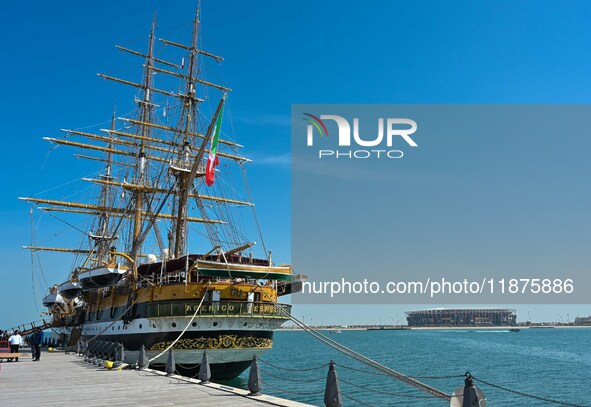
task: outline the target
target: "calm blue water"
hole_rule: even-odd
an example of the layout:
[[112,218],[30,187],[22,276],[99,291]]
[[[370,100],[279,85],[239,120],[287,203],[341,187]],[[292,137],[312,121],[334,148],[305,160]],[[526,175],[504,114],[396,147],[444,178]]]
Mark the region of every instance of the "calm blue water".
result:
[[[344,331],[340,334],[326,334],[333,339],[387,366],[405,374],[419,376],[461,375],[467,371],[490,382],[524,392],[584,405],[591,405],[591,329],[525,329],[516,333],[503,330],[458,330],[445,331]],[[326,364],[332,359],[338,364],[365,370],[370,369],[333,350],[304,332],[275,332],[274,349],[264,356],[263,360],[274,365],[294,369],[306,369]],[[261,363],[263,387],[263,393],[323,406],[323,393],[327,368],[305,372],[293,372],[283,371]],[[417,399],[386,395],[366,390],[341,382],[341,391],[344,395],[363,401],[366,405],[381,406],[448,406],[447,402],[437,399]],[[425,394],[391,378],[356,372],[337,366],[338,378],[369,388],[387,392],[414,395]],[[486,394],[489,406],[550,406],[554,404],[521,397],[476,383]],[[430,385],[449,393],[463,384],[462,378],[422,380]],[[239,385],[246,386],[248,370],[239,379]],[[361,405],[344,397],[345,406]],[[305,392],[319,394],[293,394]],[[312,382],[295,382],[312,379]]]

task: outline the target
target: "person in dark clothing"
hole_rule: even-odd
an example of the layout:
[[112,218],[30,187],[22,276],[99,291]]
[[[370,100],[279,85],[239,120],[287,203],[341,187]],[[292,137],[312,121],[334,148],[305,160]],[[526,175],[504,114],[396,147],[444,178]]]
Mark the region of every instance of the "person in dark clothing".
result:
[[25,341],[29,343],[31,348],[31,354],[33,361],[36,357],[35,354],[35,350],[34,343],[35,333],[28,335],[26,338],[25,336]]
[[40,361],[41,349],[40,350],[42,342],[43,344],[44,335],[43,331],[39,331],[35,333],[33,337],[35,358],[32,360],[36,361]]

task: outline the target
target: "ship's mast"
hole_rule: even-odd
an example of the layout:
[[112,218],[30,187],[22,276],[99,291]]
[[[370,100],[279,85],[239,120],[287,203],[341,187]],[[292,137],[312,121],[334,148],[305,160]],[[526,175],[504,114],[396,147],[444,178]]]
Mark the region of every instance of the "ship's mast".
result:
[[[139,102],[141,122],[146,123],[151,123],[153,119],[153,106],[150,91],[152,87],[152,69],[154,64],[153,57],[153,51],[155,35],[156,17],[154,16],[152,23],[149,41],[148,53],[146,59],[144,78],[143,96],[143,100]],[[143,190],[140,188],[135,190],[135,205],[133,229],[133,236],[131,253],[131,257],[134,261],[133,268],[135,274],[137,270],[137,259],[141,244],[142,243],[140,237],[142,230],[143,219],[142,215],[143,199]],[[137,158],[136,177],[136,184],[143,186],[146,182],[147,164],[145,140],[149,139],[151,127],[143,124],[140,125],[141,133]]]
[[[97,251],[99,262],[106,257],[109,247],[115,236],[109,236],[109,223],[110,213],[106,210],[100,212],[98,222],[96,233],[96,237],[91,235],[91,239],[96,239]],[[101,186],[101,190],[99,200],[99,206],[105,209],[109,207],[109,183],[113,182],[112,171],[112,153],[108,152],[107,154],[104,173],[100,177],[104,182]],[[111,130],[115,129],[116,110],[114,109],[111,122]],[[113,145],[112,140],[113,135],[109,135],[111,140],[108,144],[108,148],[112,149]]]
[[[196,89],[195,90],[196,63],[197,65],[196,54],[197,45],[199,22],[199,9],[197,7],[194,22],[191,50],[189,57],[189,63],[186,88],[187,96],[184,102],[185,106],[185,110],[183,138],[181,157],[188,159],[189,151],[189,142],[190,126],[196,114],[196,107],[194,98]],[[190,174],[180,171],[178,175],[179,191],[177,213],[176,227],[174,243],[174,257],[177,258],[183,254],[186,241],[186,234],[187,224],[186,220],[187,214],[187,204],[189,191],[194,179]]]
[[[200,194],[194,184],[195,178],[204,176],[203,159],[212,136],[212,131],[223,106],[229,88],[199,78],[198,64],[200,57],[209,58],[219,63],[223,61],[222,57],[197,48],[199,24],[199,7],[195,13],[191,45],[186,45],[160,38],[164,44],[188,51],[188,72],[181,72],[183,66],[154,57],[156,18],[152,22],[147,53],[143,53],[117,46],[122,51],[144,58],[144,69],[143,80],[138,83],[98,73],[101,78],[134,87],[141,91],[141,98],[136,98],[139,110],[136,118],[117,118],[135,127],[136,131],[115,130],[115,119],[109,129],[100,129],[105,135],[70,129],[61,129],[67,134],[67,138],[43,138],[53,143],[82,149],[86,151],[105,153],[103,157],[76,155],[81,158],[106,162],[105,172],[97,179],[83,179],[101,185],[101,195],[98,202],[88,203],[36,198],[19,198],[40,205],[47,205],[38,209],[55,213],[75,213],[99,218],[90,237],[95,240],[93,260],[104,261],[116,236],[108,233],[113,219],[119,219],[118,225],[127,225],[128,239],[124,249],[135,277],[137,277],[138,258],[142,257],[142,246],[149,232],[154,229],[159,247],[164,250],[155,222],[161,219],[172,222],[168,237],[171,257],[178,258],[186,253],[188,224],[193,222],[204,223],[213,247],[221,247],[215,224],[225,224],[223,220],[210,218],[202,201],[206,200],[218,204],[242,205],[253,206],[250,202],[216,196]],[[223,95],[204,135],[198,131],[198,106],[203,100],[196,96],[196,87],[200,85],[222,91]],[[177,126],[172,126],[156,123],[154,115],[154,93],[181,100],[181,109]],[[176,92],[155,88],[152,79],[156,72],[182,79],[184,91]],[[117,182],[113,177],[113,166],[133,167],[133,177]],[[116,205],[113,189],[129,191],[132,200],[125,205]],[[219,151],[217,156],[238,162],[250,162],[248,158],[229,152]],[[202,217],[189,217],[189,199],[194,199]],[[243,146],[232,141],[219,139],[218,142],[234,150]],[[175,196],[172,212],[164,210],[167,198]],[[89,139],[91,143],[75,141],[68,136]],[[35,247],[31,250],[63,250],[59,248]],[[164,181],[165,176],[173,173],[173,182]],[[87,253],[69,249],[64,247],[63,251],[75,253]],[[163,70],[162,65],[173,68],[178,71]],[[158,179],[151,179],[155,173]]]

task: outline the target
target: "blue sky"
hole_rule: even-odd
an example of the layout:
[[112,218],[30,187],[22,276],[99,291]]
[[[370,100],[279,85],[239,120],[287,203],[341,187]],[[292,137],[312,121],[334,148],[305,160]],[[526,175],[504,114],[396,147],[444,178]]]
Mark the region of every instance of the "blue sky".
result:
[[[289,261],[290,220],[289,195],[290,106],[302,103],[588,103],[591,98],[590,4],[582,1],[563,2],[517,1],[420,1],[416,2],[294,1],[202,1],[202,31],[204,48],[225,57],[223,68],[212,75],[234,89],[230,97],[228,114],[240,142],[247,146],[246,154],[256,161],[249,167],[249,178],[266,239],[278,261]],[[49,3],[32,1],[25,4],[12,2],[5,5],[0,33],[4,43],[0,75],[2,83],[3,167],[1,255],[4,260],[1,297],[0,307],[14,311],[0,313],[0,327],[37,319],[32,290],[30,255],[19,247],[30,242],[29,207],[15,198],[31,195],[67,182],[81,175],[67,148],[53,149],[40,138],[59,136],[59,128],[81,128],[106,121],[115,103],[120,111],[131,110],[134,93],[123,86],[107,83],[95,76],[98,71],[123,76],[137,75],[139,61],[123,57],[113,46],[117,44],[144,51],[153,13],[157,12],[160,37],[187,41],[196,2],[137,1],[88,3],[62,1]],[[418,307],[414,306],[384,306],[381,312],[365,307],[299,306],[293,312],[327,323],[359,323],[401,318],[404,311]],[[534,320],[549,320],[591,314],[590,306],[517,306],[522,320],[529,311]],[[46,270],[48,280],[64,278],[50,263]]]

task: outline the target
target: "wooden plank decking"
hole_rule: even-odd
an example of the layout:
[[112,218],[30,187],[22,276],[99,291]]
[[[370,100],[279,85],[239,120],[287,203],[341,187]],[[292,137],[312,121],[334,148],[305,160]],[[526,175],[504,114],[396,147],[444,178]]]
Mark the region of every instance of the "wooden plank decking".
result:
[[11,405],[34,406],[77,407],[81,406],[96,407],[108,405],[117,407],[130,406],[158,407],[165,406],[218,406],[222,407],[237,406],[268,406],[305,407],[309,405],[265,395],[254,397],[246,397],[247,391],[217,384],[202,385],[196,380],[175,376],[167,377],[162,372],[125,370],[119,371],[109,370],[84,362],[82,357],[71,354],[42,352],[40,362],[32,362],[30,354],[23,355],[18,362],[8,362],[0,363],[0,398]]

